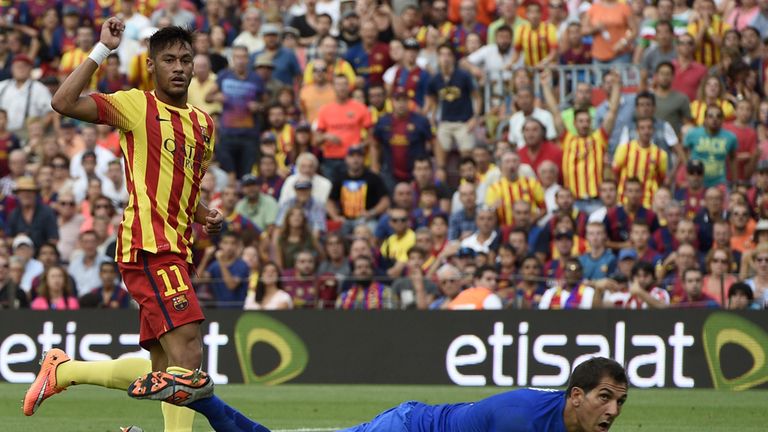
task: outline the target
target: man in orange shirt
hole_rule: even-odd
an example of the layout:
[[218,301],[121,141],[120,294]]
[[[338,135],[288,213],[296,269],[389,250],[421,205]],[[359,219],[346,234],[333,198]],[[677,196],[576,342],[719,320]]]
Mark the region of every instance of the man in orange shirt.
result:
[[[350,147],[362,144],[371,151],[371,161],[380,161],[373,146],[369,146],[372,124],[370,113],[366,106],[350,97],[350,81],[345,75],[336,75],[333,84],[336,95],[336,101],[323,106],[318,113],[314,126],[316,133],[316,141],[320,146],[323,152],[324,160],[322,165],[323,175],[331,179],[335,172],[344,168],[344,159]],[[379,171],[378,162],[374,162],[371,168],[375,173]]]
[[303,85],[300,91],[299,98],[301,110],[308,122],[313,123],[316,119],[319,111],[325,105],[334,102],[335,98],[333,87],[327,78],[327,65],[324,59],[318,59],[314,61],[313,73],[314,75],[314,83]]
[[[477,21],[486,26],[490,24],[493,19],[496,9],[496,0],[474,0],[476,7],[476,11]],[[461,20],[460,15],[460,6],[463,0],[448,0],[448,18],[452,23],[457,23]]]
[[497,284],[498,273],[493,266],[482,266],[475,271],[474,278],[474,286],[464,290],[455,297],[451,302],[446,305],[446,308],[452,310],[493,310],[502,308],[502,302],[498,295],[493,292],[496,290]]

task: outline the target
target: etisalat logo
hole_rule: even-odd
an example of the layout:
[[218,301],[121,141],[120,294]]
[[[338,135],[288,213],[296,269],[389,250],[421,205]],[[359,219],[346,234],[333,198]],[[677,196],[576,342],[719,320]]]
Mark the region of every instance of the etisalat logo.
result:
[[[248,384],[253,383],[275,385],[289,381],[302,373],[306,367],[309,358],[306,346],[298,335],[284,324],[266,315],[255,313],[244,313],[238,320],[235,327],[235,344],[244,382]],[[253,354],[253,347],[259,343],[264,343],[275,349],[279,356],[279,362],[273,369],[259,375],[253,370],[257,364]]]
[[[740,391],[758,386],[768,381],[768,334],[759,326],[750,321],[736,315],[716,311],[705,320],[702,332],[703,343],[708,364],[714,387],[718,389]],[[733,378],[727,378],[723,370],[723,365],[721,361],[722,350],[728,344],[734,344],[746,350],[752,358],[752,367],[741,375]]]

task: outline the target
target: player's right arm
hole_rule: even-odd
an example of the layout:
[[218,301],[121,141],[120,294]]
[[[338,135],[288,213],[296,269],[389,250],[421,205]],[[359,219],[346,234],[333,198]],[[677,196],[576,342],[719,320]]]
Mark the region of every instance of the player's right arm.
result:
[[[90,83],[92,76],[97,70],[99,66],[93,59],[88,58],[67,77],[53,96],[51,104],[54,110],[65,116],[93,123],[99,119],[98,108],[94,99],[88,96],[80,96],[83,91]],[[117,49],[125,27],[122,21],[115,17],[111,17],[103,23],[99,42],[111,50]]]

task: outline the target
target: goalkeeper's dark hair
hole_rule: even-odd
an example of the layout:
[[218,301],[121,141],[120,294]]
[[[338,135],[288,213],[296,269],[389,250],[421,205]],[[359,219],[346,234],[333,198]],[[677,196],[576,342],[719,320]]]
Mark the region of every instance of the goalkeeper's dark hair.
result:
[[583,390],[585,394],[590,392],[598,386],[602,379],[609,378],[620,384],[629,384],[624,367],[614,360],[603,357],[595,357],[578,365],[573,371],[570,378],[566,392],[566,397],[570,397],[573,388],[577,387]]
[[149,57],[154,58],[160,51],[178,44],[187,44],[191,47],[193,43],[193,36],[192,32],[181,27],[177,26],[169,26],[159,30],[152,35],[149,40]]

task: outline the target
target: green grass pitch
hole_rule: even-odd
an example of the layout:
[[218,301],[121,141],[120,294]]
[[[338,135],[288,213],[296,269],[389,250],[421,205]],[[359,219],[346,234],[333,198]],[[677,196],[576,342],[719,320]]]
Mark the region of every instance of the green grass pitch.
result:
[[[240,385],[225,385],[216,387],[217,394],[248,416],[277,431],[322,431],[337,427],[344,427],[368,420],[378,413],[403,401],[413,399],[433,403],[471,401],[504,391],[499,388],[463,388],[448,386],[398,386],[284,385],[271,387]],[[630,389],[628,402],[612,431],[766,431],[765,415],[768,404],[768,391],[752,391],[735,393],[710,390],[646,390]],[[162,421],[159,404],[149,401],[132,401],[122,392],[89,386],[74,387],[46,401],[34,417],[24,417],[21,411],[21,401],[26,385],[0,384],[0,430],[15,432],[44,432],[55,431],[92,432],[119,431],[119,426],[138,425],[148,432],[162,432]],[[204,418],[197,415],[194,431],[211,431]]]

